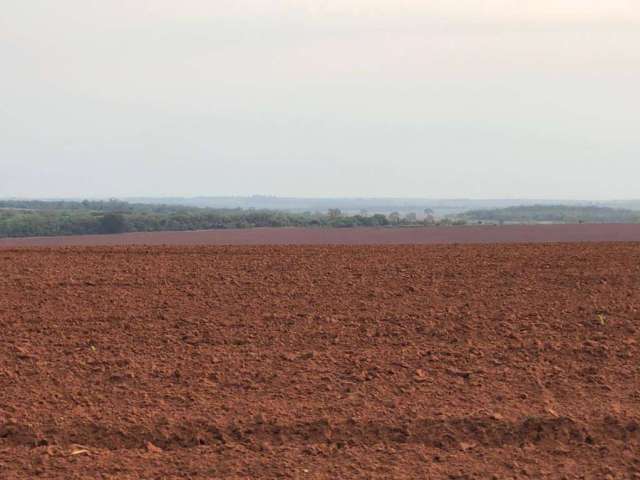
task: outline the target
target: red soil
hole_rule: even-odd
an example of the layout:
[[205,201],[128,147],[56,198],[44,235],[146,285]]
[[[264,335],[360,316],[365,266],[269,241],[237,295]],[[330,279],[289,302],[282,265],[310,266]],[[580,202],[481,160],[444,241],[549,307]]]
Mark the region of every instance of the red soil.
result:
[[435,228],[330,228],[266,228],[176,232],[133,233],[114,235],[90,235],[58,237],[0,238],[0,247],[29,246],[103,246],[126,245],[322,245],[326,244],[345,245],[402,244],[507,243],[579,242],[594,241],[603,242],[626,241],[640,241],[640,224],[574,224],[564,225],[474,226]]
[[309,478],[565,478],[640,478],[640,244],[610,244],[360,247],[274,247],[11,249],[0,251],[0,479]]

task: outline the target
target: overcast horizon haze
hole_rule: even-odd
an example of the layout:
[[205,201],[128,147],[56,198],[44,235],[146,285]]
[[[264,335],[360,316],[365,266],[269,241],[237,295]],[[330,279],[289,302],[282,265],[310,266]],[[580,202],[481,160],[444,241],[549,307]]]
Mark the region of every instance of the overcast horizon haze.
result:
[[5,0],[0,18],[0,192],[0,198],[87,198],[233,196],[267,195],[307,198],[543,199],[589,200],[634,199],[640,198],[640,93],[640,4],[630,0],[542,0],[531,4],[510,0],[417,1],[352,0],[316,2],[300,0],[195,0],[33,1]]

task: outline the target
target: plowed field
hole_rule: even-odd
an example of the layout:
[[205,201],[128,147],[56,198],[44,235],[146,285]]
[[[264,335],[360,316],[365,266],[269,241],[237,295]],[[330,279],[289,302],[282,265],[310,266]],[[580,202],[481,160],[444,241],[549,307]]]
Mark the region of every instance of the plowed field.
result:
[[455,243],[468,244],[575,242],[640,242],[640,224],[557,224],[553,225],[469,226],[446,227],[370,228],[270,228],[227,229],[194,231],[143,232],[109,235],[88,235],[18,238],[0,238],[0,247],[33,246],[108,246],[131,245],[317,245],[351,245],[450,244]]
[[0,250],[0,479],[58,478],[62,479],[281,478],[301,479],[398,478],[558,478],[621,479],[640,477],[640,243],[554,245],[201,247],[133,247]]

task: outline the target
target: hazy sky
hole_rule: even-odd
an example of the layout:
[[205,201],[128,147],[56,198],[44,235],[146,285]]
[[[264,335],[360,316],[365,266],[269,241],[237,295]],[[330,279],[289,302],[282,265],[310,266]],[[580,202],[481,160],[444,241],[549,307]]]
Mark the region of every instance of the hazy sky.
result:
[[0,11],[0,196],[50,196],[217,195],[473,197],[640,198],[640,3],[636,0],[429,0],[2,0]]

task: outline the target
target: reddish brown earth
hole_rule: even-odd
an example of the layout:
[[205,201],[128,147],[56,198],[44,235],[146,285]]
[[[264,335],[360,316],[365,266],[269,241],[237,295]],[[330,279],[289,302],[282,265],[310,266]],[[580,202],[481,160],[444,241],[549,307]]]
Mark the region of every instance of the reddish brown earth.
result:
[[561,244],[557,245],[260,247],[160,247],[0,250],[0,479],[70,479],[275,478],[308,479],[392,478],[501,479],[541,478],[629,479],[640,478],[640,244]]
[[596,242],[640,241],[640,224],[565,224],[559,225],[468,226],[459,227],[387,228],[267,228],[172,232],[132,233],[112,235],[87,235],[54,237],[0,238],[0,247],[31,246],[104,246],[127,245],[325,245],[420,244],[519,243],[574,242]]

